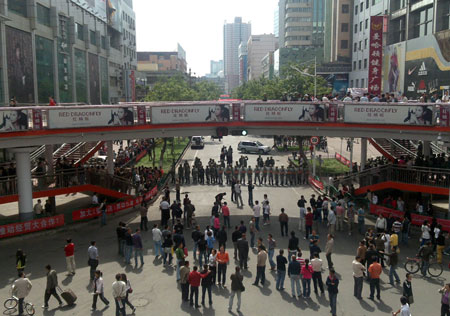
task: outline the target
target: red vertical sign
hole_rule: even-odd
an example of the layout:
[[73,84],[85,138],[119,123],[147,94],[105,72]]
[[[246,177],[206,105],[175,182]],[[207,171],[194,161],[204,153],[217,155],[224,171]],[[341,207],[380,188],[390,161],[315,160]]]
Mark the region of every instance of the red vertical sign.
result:
[[240,121],[241,119],[241,104],[234,104],[232,105],[233,109],[233,121]]
[[370,36],[369,63],[368,86],[368,90],[369,94],[379,95],[381,91],[382,73],[382,58],[383,36],[383,16],[372,16],[370,22]]
[[338,108],[337,104],[328,104],[328,122],[337,122],[338,114]]
[[450,124],[450,106],[440,104],[440,117],[439,122],[440,120],[440,126],[443,126],[448,127]]
[[42,111],[37,109],[33,109],[32,111],[33,121],[33,129],[36,130],[40,130],[43,128],[42,117]]
[[138,126],[139,125],[145,125],[146,123],[146,110],[145,106],[137,106]]

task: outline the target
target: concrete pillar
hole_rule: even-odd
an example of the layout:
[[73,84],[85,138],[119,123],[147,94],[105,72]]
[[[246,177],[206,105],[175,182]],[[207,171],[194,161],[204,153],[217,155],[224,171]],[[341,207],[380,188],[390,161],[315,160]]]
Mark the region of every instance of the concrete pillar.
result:
[[53,175],[54,173],[53,154],[53,145],[45,145],[45,159],[47,163],[47,174],[49,175]]
[[32,193],[31,170],[30,153],[34,148],[15,148],[11,150],[15,155],[16,164],[17,182],[17,189],[19,197],[19,215],[21,221],[27,221],[33,219],[33,198]]
[[353,168],[353,156],[354,142],[354,138],[351,138],[350,154],[350,172],[352,172]]
[[113,175],[114,173],[114,160],[113,162],[114,156],[113,145],[113,141],[108,141],[106,142],[107,146],[107,170],[108,174]]
[[423,153],[425,157],[430,157],[431,155],[431,142],[429,141],[423,141]]
[[360,165],[361,171],[365,169],[365,164],[367,160],[367,145],[368,141],[367,138],[361,138],[361,161]]

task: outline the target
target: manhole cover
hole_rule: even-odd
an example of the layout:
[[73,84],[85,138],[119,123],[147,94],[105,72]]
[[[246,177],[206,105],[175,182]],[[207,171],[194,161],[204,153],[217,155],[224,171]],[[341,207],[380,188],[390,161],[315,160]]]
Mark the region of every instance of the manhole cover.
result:
[[134,306],[139,307],[143,307],[149,304],[149,300],[148,300],[144,298],[139,298],[132,301],[132,302]]

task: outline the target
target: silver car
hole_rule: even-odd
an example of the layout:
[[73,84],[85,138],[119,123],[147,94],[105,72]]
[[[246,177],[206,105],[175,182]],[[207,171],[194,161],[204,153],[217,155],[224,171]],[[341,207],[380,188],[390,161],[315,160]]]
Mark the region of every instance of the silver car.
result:
[[258,141],[240,141],[238,145],[238,151],[240,151],[244,153],[253,153],[266,154],[270,152],[271,148],[268,146],[264,145]]

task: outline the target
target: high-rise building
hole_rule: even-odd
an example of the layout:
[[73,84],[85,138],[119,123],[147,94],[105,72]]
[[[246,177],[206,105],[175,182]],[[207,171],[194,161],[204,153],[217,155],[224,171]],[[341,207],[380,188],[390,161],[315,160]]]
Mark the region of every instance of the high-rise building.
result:
[[239,85],[241,85],[246,82],[248,81],[248,55],[247,42],[242,42],[239,46],[238,50],[239,66]]
[[58,103],[108,104],[123,101],[132,101],[134,84],[134,71],[136,67],[135,15],[132,6],[132,0],[61,0],[57,1],[39,0],[9,0],[1,2],[0,9],[0,28],[5,31],[1,41],[1,49],[5,62],[0,67],[0,104],[7,104],[9,98],[15,97],[19,104],[46,104],[52,95]]
[[274,35],[277,39],[279,36],[279,32],[280,28],[279,21],[279,7],[277,6],[274,12]]
[[251,35],[247,43],[248,55],[248,66],[247,70],[248,74],[247,76],[248,80],[258,79],[262,74],[262,66],[261,62],[264,57],[270,52],[275,51],[278,47],[277,40],[273,34],[264,34],[262,35]]
[[325,18],[328,23],[326,23],[324,45],[324,62],[351,62],[351,42],[352,36],[351,29],[353,18],[352,20],[353,13],[352,15],[353,0],[326,0],[325,5]]
[[223,76],[224,65],[223,60],[216,61],[212,60],[210,62],[210,74],[206,76],[213,77],[218,77],[220,72],[221,72]]
[[247,43],[248,40],[251,34],[251,23],[242,23],[242,17],[236,17],[233,23],[225,23],[224,26],[224,68],[226,83],[226,90],[228,93],[230,92],[239,85],[239,63],[238,50],[239,46],[242,42]]

